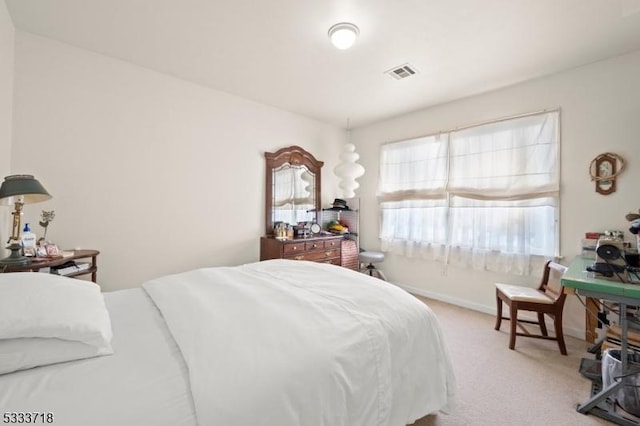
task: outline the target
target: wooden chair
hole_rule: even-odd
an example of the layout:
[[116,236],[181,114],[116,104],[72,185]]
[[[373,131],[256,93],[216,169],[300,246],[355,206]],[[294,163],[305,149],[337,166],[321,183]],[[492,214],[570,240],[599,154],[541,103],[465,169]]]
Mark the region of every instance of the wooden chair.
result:
[[[560,283],[560,278],[568,268],[562,265],[549,261],[545,264],[544,273],[540,284],[537,289],[527,287],[496,283],[496,290],[497,312],[495,330],[500,330],[502,319],[510,320],[510,335],[509,348],[514,351],[516,336],[531,337],[557,341],[561,354],[567,355],[562,326],[562,314],[566,296],[564,289]],[[529,311],[537,313],[537,321],[518,319],[518,311]],[[554,322],[555,336],[549,336],[545,322],[545,314],[551,317]],[[539,326],[541,334],[531,334],[521,323],[535,324]],[[502,317],[502,302],[509,306],[510,312],[510,317]],[[516,332],[516,326],[520,327],[524,332]]]

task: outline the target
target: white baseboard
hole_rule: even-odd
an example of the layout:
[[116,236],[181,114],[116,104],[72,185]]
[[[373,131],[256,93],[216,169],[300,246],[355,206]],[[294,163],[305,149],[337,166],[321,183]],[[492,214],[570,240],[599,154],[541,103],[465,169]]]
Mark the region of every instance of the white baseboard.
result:
[[[410,293],[432,299],[447,303],[491,315],[495,317],[496,313],[496,308],[470,302],[467,300],[456,298],[432,292],[426,290],[404,285],[396,284],[399,287]],[[564,328],[564,334],[570,336],[583,340],[585,339],[585,330],[570,328]]]

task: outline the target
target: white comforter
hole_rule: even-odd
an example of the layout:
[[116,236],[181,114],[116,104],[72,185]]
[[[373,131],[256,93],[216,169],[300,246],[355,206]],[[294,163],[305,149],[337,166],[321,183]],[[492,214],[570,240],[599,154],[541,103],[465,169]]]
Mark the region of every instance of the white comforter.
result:
[[390,284],[347,269],[324,264],[296,261],[273,260],[237,267],[201,269],[148,281],[143,286],[161,312],[186,362],[199,425],[228,426],[258,424],[264,426],[402,426],[433,412],[450,410],[455,389],[455,382],[449,355],[436,318],[428,307],[404,291]]

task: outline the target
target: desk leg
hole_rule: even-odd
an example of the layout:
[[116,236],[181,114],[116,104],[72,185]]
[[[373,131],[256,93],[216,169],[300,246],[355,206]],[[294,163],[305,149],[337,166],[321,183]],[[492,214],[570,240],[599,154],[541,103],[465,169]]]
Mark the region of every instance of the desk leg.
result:
[[588,296],[586,299],[585,324],[585,338],[586,342],[591,343],[595,343],[597,339],[597,335],[596,331],[598,322],[597,320],[599,311],[597,300]]
[[[626,426],[635,425],[639,423],[623,417],[614,411],[608,409],[598,405],[604,402],[607,397],[624,386],[629,379],[624,376],[620,381],[616,381],[600,391],[584,403],[577,407],[577,411],[583,414],[593,414],[611,421],[617,424]],[[620,348],[621,360],[621,370],[623,377],[627,372],[628,357],[627,350],[628,346],[627,343],[628,325],[626,315],[626,303],[620,303],[619,308],[620,312],[619,321],[621,328]]]
[[606,399],[610,394],[619,389],[623,385],[623,381],[613,383],[606,388],[603,389],[584,403],[579,405],[577,408],[577,411],[583,414],[587,414],[595,407]]

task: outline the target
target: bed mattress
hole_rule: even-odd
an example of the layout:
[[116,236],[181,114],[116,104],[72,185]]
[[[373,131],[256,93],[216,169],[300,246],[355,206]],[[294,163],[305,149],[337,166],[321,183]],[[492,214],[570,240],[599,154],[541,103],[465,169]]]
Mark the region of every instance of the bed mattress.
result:
[[113,332],[113,354],[34,368],[0,376],[0,409],[4,412],[51,412],[57,425],[173,425],[350,426],[404,426],[430,413],[450,411],[455,401],[455,379],[451,362],[436,316],[425,304],[393,285],[341,267],[319,263],[278,259],[233,267],[205,268],[167,276],[144,283],[141,288],[103,293]]

